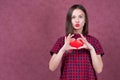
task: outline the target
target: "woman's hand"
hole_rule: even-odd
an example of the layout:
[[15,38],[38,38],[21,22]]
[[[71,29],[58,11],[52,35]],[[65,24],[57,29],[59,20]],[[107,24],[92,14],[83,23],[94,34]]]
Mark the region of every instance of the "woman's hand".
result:
[[103,72],[102,71],[103,67],[103,63],[102,60],[101,55],[97,55],[97,54],[94,48],[87,40],[81,33],[80,36],[81,34],[81,39],[84,43],[85,44],[81,47],[79,47],[79,49],[83,48],[91,50],[90,51],[92,61],[93,67],[97,73]]
[[81,49],[85,48],[83,49],[93,50],[94,48],[87,40],[81,33],[80,36],[81,34],[81,39],[83,42],[84,43],[83,46],[82,46],[77,49]]
[[74,49],[78,49],[75,47],[70,46],[70,42],[71,38],[75,35],[73,33],[72,35],[70,34],[66,37],[65,38],[63,47],[65,51],[71,50]]

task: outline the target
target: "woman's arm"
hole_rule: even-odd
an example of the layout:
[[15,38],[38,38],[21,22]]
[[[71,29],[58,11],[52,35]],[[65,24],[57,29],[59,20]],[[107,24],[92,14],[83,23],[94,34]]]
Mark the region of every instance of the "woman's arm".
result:
[[94,49],[90,50],[91,57],[92,59],[92,63],[94,68],[97,73],[101,73],[103,68],[103,64],[102,60],[101,55],[97,55]]
[[56,55],[56,53],[54,53],[50,60],[49,64],[49,68],[51,71],[55,71],[59,64],[60,64],[62,57],[65,51],[63,46]]
[[101,56],[102,55],[97,55],[97,54],[94,48],[87,40],[81,33],[80,36],[81,34],[81,38],[84,43],[84,45],[78,49],[84,48],[89,50],[90,52],[91,57],[92,61],[93,67],[97,73],[98,73],[102,72],[103,66],[103,62]]
[[71,47],[70,44],[69,46],[70,40],[73,35],[70,34],[66,37],[65,38],[64,45],[63,46],[56,55],[55,53],[54,53],[50,60],[49,64],[49,68],[51,71],[55,71],[59,64],[60,64],[62,57],[65,52],[66,51],[72,49],[77,49],[75,47]]

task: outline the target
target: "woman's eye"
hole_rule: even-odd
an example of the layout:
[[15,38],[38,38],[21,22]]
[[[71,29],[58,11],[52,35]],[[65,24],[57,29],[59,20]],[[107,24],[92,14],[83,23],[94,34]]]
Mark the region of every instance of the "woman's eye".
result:
[[82,18],[84,16],[79,16],[79,18]]
[[76,16],[72,16],[72,19],[76,18],[74,17]]

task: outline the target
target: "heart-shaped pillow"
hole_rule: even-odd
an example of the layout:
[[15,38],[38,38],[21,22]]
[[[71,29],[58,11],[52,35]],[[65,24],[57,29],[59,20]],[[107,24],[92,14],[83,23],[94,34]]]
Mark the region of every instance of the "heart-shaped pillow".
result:
[[84,43],[83,42],[80,38],[74,39],[76,38],[71,38],[70,43],[71,46],[74,47],[78,48],[82,46],[83,46]]

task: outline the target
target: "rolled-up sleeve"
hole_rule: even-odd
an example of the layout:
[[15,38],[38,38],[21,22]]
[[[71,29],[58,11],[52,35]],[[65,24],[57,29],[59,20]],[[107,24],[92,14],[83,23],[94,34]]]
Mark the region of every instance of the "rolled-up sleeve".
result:
[[64,37],[62,37],[58,38],[58,39],[50,51],[50,53],[52,56],[55,52],[57,54],[61,48],[64,44]]

